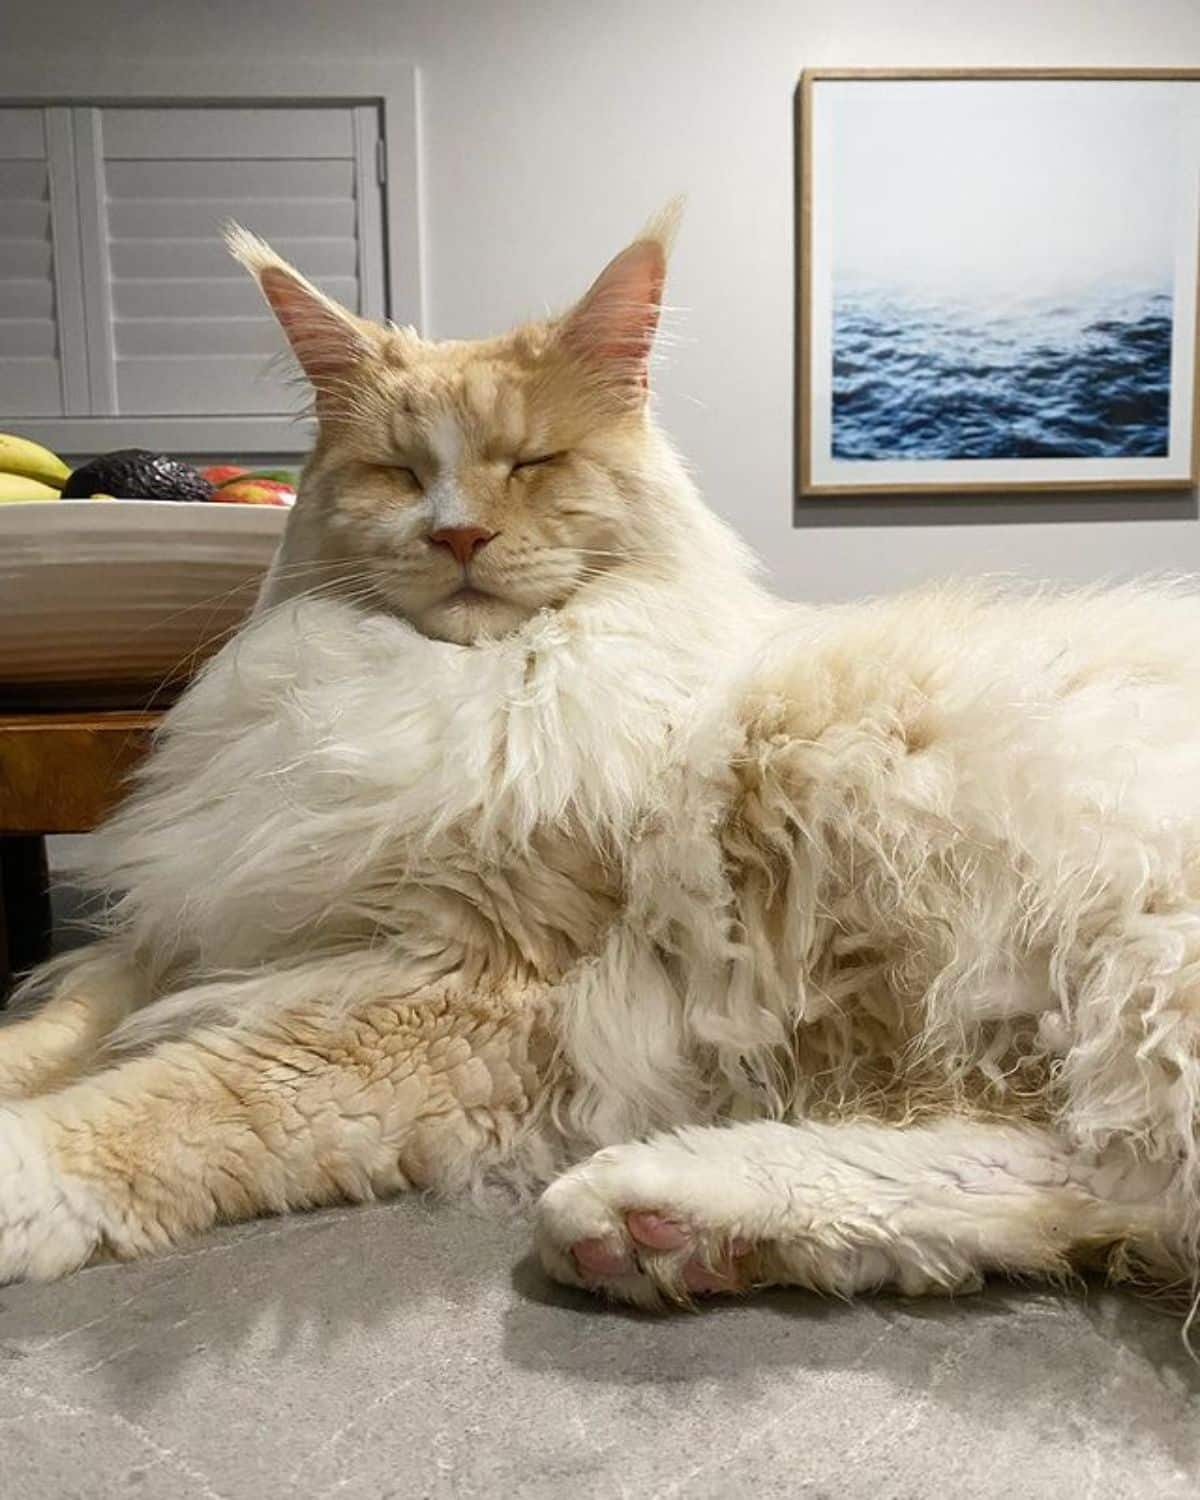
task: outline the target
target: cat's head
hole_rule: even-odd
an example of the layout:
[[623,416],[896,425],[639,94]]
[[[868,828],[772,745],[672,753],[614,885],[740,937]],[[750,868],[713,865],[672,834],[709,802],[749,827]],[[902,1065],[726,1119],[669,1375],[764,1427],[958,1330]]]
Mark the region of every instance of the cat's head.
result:
[[425,341],[412,329],[368,322],[334,303],[260,241],[237,228],[230,231],[230,249],[255,275],[315,393],[318,437],[290,526],[304,537],[291,566],[340,575],[344,587],[404,616],[426,635],[461,644],[504,636],[545,608],[557,608],[612,570],[647,560],[662,540],[639,506],[639,491],[660,452],[647,417],[648,369],[677,209],[673,204],[607,266],[576,306],[560,317],[521,326],[508,334],[479,341]]

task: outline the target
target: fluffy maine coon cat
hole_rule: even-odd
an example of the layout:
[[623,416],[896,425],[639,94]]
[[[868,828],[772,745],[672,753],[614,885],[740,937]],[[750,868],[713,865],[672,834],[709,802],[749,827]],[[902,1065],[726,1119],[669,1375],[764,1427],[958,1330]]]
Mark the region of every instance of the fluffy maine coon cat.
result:
[[93,878],[111,897],[103,939],[36,974],[25,998],[45,1002],[0,1036],[0,1279],[59,1276],[102,1254],[137,1257],[224,1220],[418,1188],[541,1187],[536,1240],[550,1275],[641,1304],[780,1283],[850,1293],[891,1285],[909,1293],[976,1287],[985,1272],[1060,1275],[1083,1263],[1189,1291],[1200,1260],[1200,604],[1180,591],[1146,588],[1052,596],[953,588],[843,609],[784,606],[761,592],[744,549],[703,505],[647,409],[647,364],[665,271],[669,215],[618,256],[567,315],[480,343],[433,343],[350,316],[249,235],[233,236],[314,387],[321,432],[256,620],[217,657],[171,713],[135,795],[100,837]]

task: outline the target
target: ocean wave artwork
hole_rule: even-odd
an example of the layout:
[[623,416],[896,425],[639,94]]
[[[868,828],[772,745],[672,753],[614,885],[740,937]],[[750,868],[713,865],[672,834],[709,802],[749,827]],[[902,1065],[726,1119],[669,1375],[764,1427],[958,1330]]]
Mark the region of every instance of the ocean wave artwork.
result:
[[855,461],[885,460],[1155,457],[1169,452],[1172,327],[1172,297],[1164,291],[1098,289],[1066,299],[983,305],[862,286],[838,287],[833,303],[832,453],[835,458]]

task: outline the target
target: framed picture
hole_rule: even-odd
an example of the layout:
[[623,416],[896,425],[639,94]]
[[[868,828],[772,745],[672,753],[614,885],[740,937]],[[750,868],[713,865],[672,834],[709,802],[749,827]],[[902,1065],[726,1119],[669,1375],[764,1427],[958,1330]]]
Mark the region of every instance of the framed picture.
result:
[[798,427],[801,495],[1187,488],[1196,480],[1197,282],[1200,265],[1200,73],[1055,71],[905,72],[806,72],[801,83]]

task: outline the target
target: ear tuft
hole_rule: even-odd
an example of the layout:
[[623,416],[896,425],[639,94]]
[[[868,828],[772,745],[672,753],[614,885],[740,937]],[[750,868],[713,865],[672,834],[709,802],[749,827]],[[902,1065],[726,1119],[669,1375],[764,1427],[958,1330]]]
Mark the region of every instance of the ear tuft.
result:
[[562,347],[618,385],[644,392],[648,385],[649,358],[659,320],[668,257],[682,215],[683,199],[675,198],[650,220],[638,238],[611,261],[561,325],[560,336]]
[[654,241],[660,245],[665,259],[669,259],[682,222],[686,203],[685,196],[681,194],[672,198],[650,218],[638,239]]
[[320,291],[271,249],[266,242],[233,222],[224,227],[225,242],[232,255],[254,275],[302,368],[317,390],[340,379],[373,349],[372,327]]
[[222,234],[227,248],[232,256],[256,277],[268,266],[286,266],[285,262],[275,253],[267,242],[234,221],[228,221],[222,227]]

